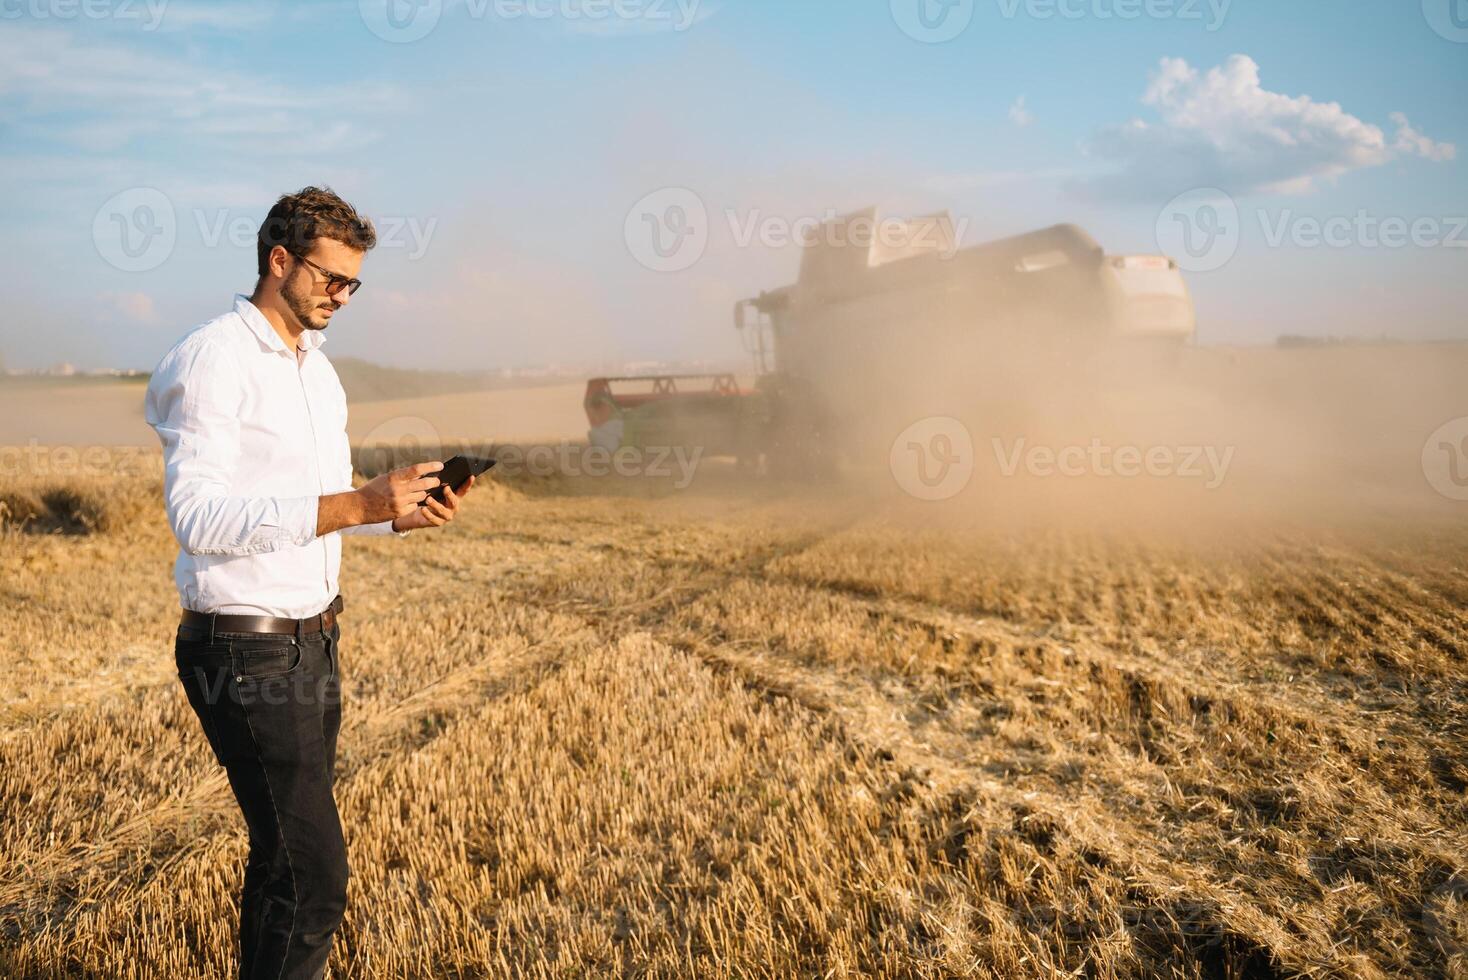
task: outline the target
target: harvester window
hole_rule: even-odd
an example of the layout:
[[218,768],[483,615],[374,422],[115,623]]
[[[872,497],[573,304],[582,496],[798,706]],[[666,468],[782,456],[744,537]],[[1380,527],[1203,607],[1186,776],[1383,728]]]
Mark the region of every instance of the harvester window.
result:
[[1038,272],[1068,264],[1070,260],[1069,256],[1064,252],[1059,250],[1052,250],[1024,257],[1017,265],[1017,271],[1026,272]]

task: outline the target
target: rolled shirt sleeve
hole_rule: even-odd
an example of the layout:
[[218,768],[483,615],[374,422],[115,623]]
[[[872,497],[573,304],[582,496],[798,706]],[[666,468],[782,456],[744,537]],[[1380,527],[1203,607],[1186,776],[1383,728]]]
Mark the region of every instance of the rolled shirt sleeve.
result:
[[178,347],[154,374],[145,399],[145,418],[162,443],[165,468],[165,504],[171,528],[182,549],[190,555],[246,556],[308,545],[315,539],[320,496],[247,498],[230,494],[240,455],[240,412],[243,396],[239,366],[232,354],[217,344],[205,341]]

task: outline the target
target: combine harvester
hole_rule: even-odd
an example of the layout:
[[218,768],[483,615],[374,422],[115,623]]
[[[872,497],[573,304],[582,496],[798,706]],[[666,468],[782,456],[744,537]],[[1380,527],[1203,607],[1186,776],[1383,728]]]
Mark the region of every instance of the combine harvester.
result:
[[1047,377],[1058,386],[1106,373],[1104,367],[1175,352],[1194,338],[1196,319],[1191,297],[1176,262],[1161,255],[1109,256],[1084,230],[1065,224],[960,250],[948,214],[901,222],[899,235],[886,220],[881,236],[859,231],[878,227],[874,209],[828,223],[806,239],[797,283],[736,304],[734,321],[754,362],[755,383],[742,388],[733,374],[599,378],[589,381],[584,402],[594,445],[700,448],[705,456],[734,456],[743,465],[791,475],[828,472],[838,461],[882,460],[901,425],[929,414],[950,414],[954,393],[983,388],[1002,398],[1006,379]]

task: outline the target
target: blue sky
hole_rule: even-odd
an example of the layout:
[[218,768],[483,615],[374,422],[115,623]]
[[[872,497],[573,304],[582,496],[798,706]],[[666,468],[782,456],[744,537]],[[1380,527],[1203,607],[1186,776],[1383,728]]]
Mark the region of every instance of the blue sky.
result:
[[[1226,193],[1237,216],[1225,262],[1210,253],[1190,273],[1204,343],[1269,343],[1281,333],[1468,337],[1468,112],[1468,0],[947,0],[853,0],[797,3],[768,0],[376,0],[311,3],[240,0],[0,0],[0,216],[10,257],[1,284],[0,352],[12,368],[69,360],[84,366],[151,367],[172,341],[253,284],[253,228],[280,192],[327,183],[375,218],[386,235],[361,274],[367,285],[331,330],[331,353],[414,367],[488,367],[611,359],[738,358],[728,312],[735,300],[794,279],[799,248],[767,239],[742,243],[736,229],[756,220],[778,227],[875,204],[896,215],[951,209],[970,244],[1061,221],[1079,222],[1113,253],[1167,251],[1178,195],[1206,186]],[[672,272],[647,268],[630,236],[629,212],[668,187],[692,192],[706,227],[699,259]],[[1391,221],[1416,229],[1406,242],[1384,247],[1378,230]],[[1334,223],[1334,244],[1319,243],[1310,222]]]

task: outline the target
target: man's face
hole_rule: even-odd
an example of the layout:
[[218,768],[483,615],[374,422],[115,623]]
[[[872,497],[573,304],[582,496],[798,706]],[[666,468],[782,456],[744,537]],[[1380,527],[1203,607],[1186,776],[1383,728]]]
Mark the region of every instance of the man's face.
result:
[[281,296],[287,307],[305,329],[324,330],[330,323],[335,313],[351,300],[348,288],[342,288],[333,297],[326,292],[327,271],[348,278],[356,278],[366,254],[332,239],[321,238],[316,240],[306,258],[320,269],[292,258],[286,259],[291,266],[281,286]]

